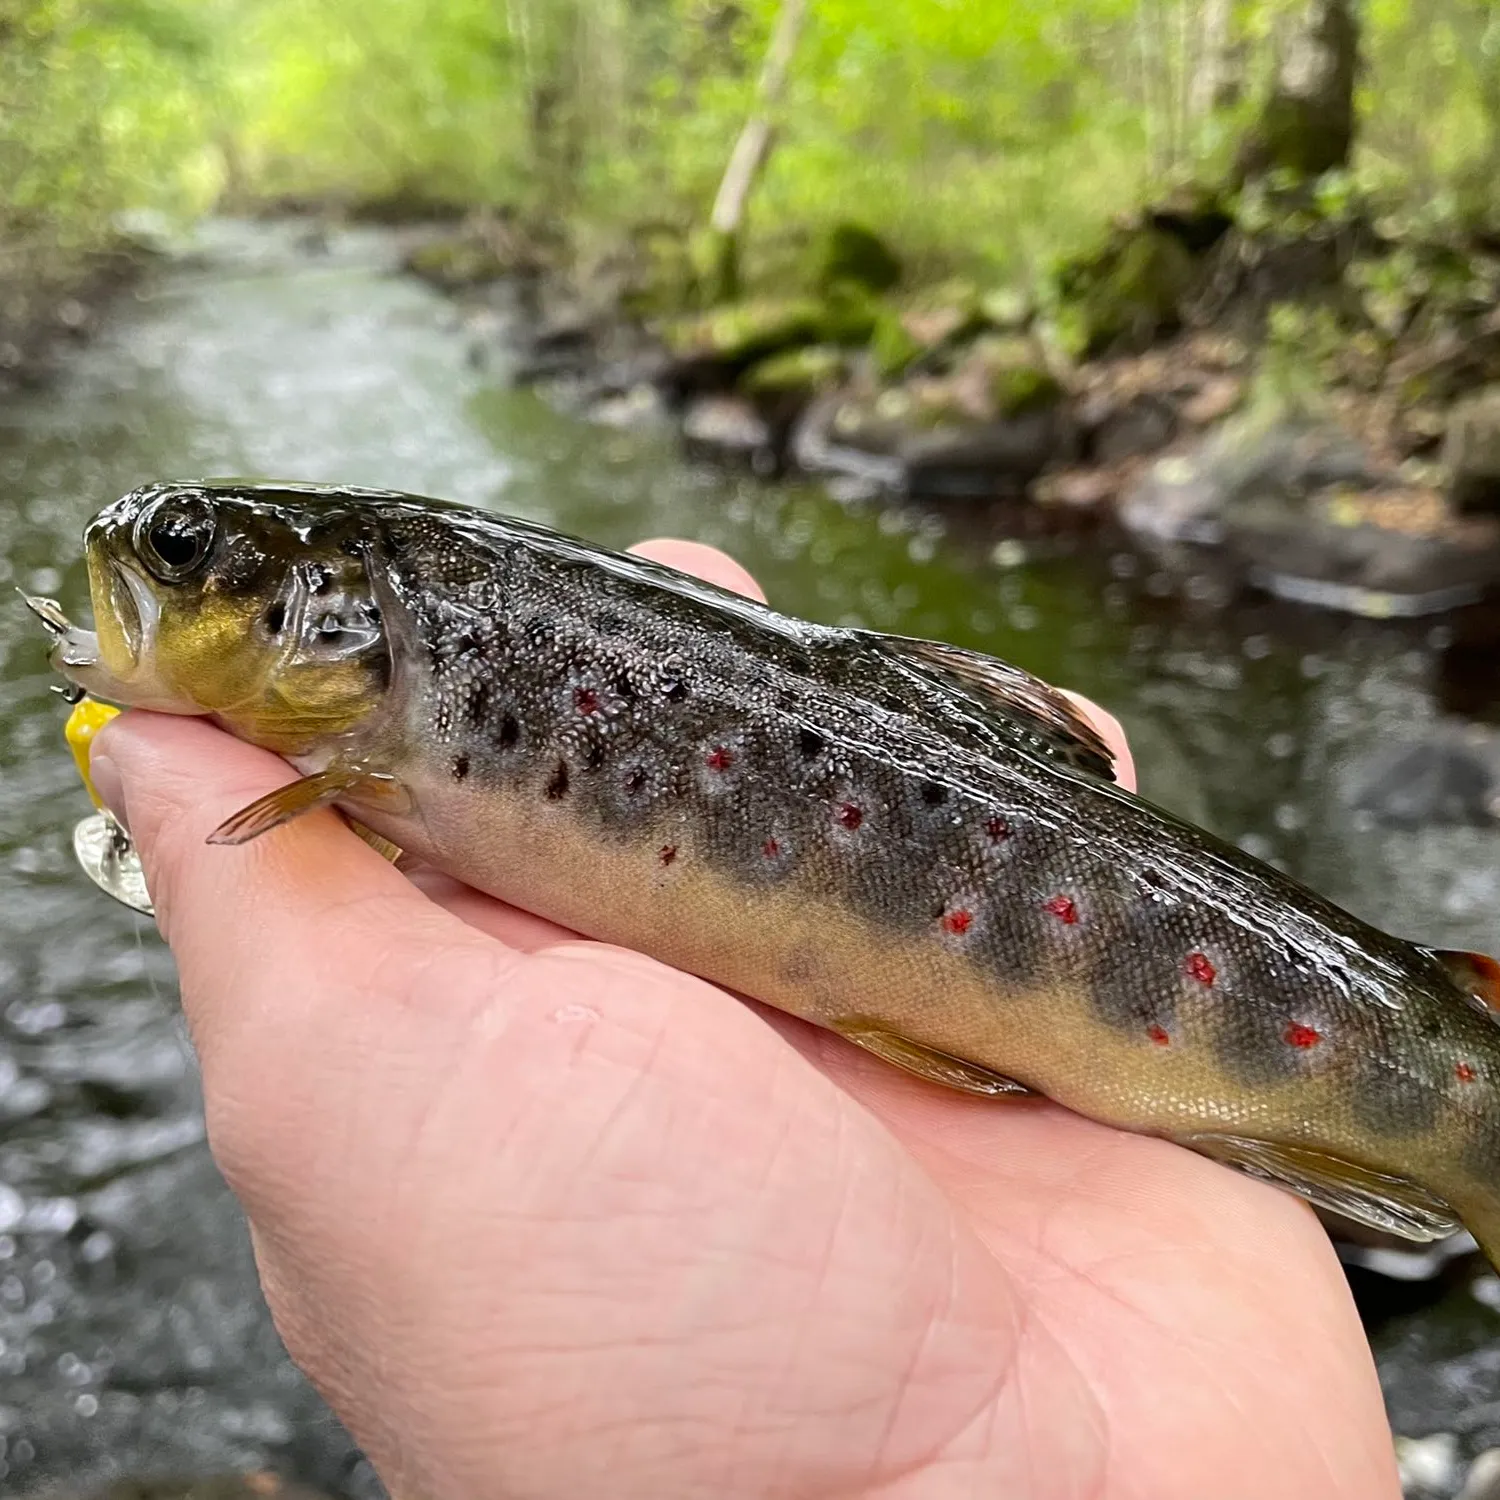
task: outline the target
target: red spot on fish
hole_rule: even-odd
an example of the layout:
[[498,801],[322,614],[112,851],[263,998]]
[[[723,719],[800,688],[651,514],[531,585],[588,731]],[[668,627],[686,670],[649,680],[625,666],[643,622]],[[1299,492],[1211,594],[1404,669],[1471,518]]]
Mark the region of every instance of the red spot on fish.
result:
[[1012,830],[1007,820],[999,816],[993,816],[988,819],[985,826],[985,830],[989,838],[996,841],[1000,841],[1010,837]]
[[1075,902],[1065,895],[1056,895],[1044,903],[1042,908],[1066,925],[1074,925],[1080,920]]
[[941,919],[941,924],[945,931],[954,935],[961,935],[967,932],[973,923],[973,915],[968,909],[954,909],[944,913]]
[[1323,1039],[1321,1033],[1313,1027],[1300,1023],[1293,1022],[1288,1025],[1284,1033],[1284,1040],[1293,1047],[1307,1049],[1317,1046]]
[[1189,977],[1206,986],[1212,985],[1216,978],[1216,968],[1202,952],[1194,952],[1188,955],[1185,966]]
[[837,820],[846,829],[851,831],[856,830],[861,826],[864,814],[861,808],[853,803],[843,803],[837,811]]
[[774,837],[768,837],[762,845],[762,853],[768,859],[774,859],[779,855],[781,848],[778,840]]
[[1166,1029],[1156,1023],[1148,1027],[1147,1034],[1152,1043],[1159,1046],[1165,1047],[1170,1045],[1171,1038]]
[[600,707],[600,700],[598,694],[595,690],[586,687],[575,690],[575,704],[579,712],[585,715],[591,715],[597,713]]
[[660,863],[664,866],[670,866],[677,857],[678,849],[676,845],[663,845],[659,852]]
[[1455,1067],[1454,1072],[1458,1081],[1465,1084],[1472,1083],[1477,1075],[1473,1066],[1465,1062],[1459,1062]]
[[733,754],[727,747],[717,746],[705,757],[705,764],[710,770],[721,773],[728,770],[733,763],[734,758]]

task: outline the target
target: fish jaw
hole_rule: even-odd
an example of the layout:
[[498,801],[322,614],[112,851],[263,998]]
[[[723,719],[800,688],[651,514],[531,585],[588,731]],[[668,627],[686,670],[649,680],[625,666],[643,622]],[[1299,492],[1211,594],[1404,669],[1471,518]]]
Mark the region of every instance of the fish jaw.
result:
[[[48,657],[50,665],[69,682],[92,697],[117,704],[182,715],[198,715],[204,712],[155,679],[153,674],[139,670],[140,656],[128,647],[127,637],[120,633],[120,645],[127,648],[106,653],[98,632],[71,623],[53,600],[24,596],[28,607],[55,637]],[[128,664],[128,675],[122,675],[118,666]]]

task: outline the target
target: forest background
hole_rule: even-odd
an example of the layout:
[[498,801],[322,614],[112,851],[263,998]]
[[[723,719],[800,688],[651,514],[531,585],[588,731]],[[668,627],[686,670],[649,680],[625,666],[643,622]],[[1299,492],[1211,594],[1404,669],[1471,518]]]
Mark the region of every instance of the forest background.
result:
[[727,206],[752,267],[774,277],[778,246],[850,218],[878,231],[923,273],[1032,278],[1127,209],[1185,180],[1241,184],[1246,143],[1280,84],[1297,83],[1299,29],[1354,21],[1356,137],[1324,176],[1324,192],[1356,194],[1410,220],[1483,233],[1500,220],[1494,187],[1500,159],[1500,5],[1472,0],[932,0],[0,0],[0,294],[23,299],[64,283],[119,234],[123,212],[150,209],[181,217],[288,201],[406,211],[501,206],[585,255],[648,225],[690,230],[725,212],[725,166],[749,145],[753,195]]

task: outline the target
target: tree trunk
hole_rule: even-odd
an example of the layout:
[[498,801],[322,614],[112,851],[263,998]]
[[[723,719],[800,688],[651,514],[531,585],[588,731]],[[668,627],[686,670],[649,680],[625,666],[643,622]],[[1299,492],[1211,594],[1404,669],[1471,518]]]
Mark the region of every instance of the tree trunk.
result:
[[1257,122],[1242,148],[1236,175],[1242,183],[1281,170],[1308,179],[1348,164],[1356,129],[1354,93],[1359,66],[1360,33],[1353,0],[1310,0],[1294,23],[1279,53],[1273,88]]
[[1197,65],[1190,85],[1189,114],[1193,121],[1202,122],[1220,108],[1234,102],[1235,88],[1231,33],[1232,0],[1205,0],[1200,15]]
[[772,151],[773,115],[786,86],[807,7],[807,0],[783,0],[758,83],[753,109],[735,144],[712,208],[710,226],[714,257],[712,294],[715,300],[728,300],[738,296],[740,288],[739,254],[741,231],[749,197]]

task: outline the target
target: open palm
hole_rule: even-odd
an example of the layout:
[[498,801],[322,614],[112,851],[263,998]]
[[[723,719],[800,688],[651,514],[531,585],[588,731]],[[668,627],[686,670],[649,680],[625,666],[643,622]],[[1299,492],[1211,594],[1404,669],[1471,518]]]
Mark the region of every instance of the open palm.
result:
[[[735,1500],[739,1497],[1056,1500],[1392,1500],[1400,1494],[1373,1365],[1335,1257],[1304,1205],[1173,1146],[1105,1129],[1043,1102],[977,1101],[908,1078],[829,1037],[636,954],[583,939],[429,873],[410,880],[380,860],[331,813],[314,814],[238,851],[203,844],[225,815],[289,778],[286,765],[201,723],[130,713],[97,742],[96,773],[140,843],[203,1066],[211,1143],[251,1222],[266,1293],[288,1345],[404,1500]],[[704,549],[661,543],[650,554],[733,587],[754,588],[733,563]]]

